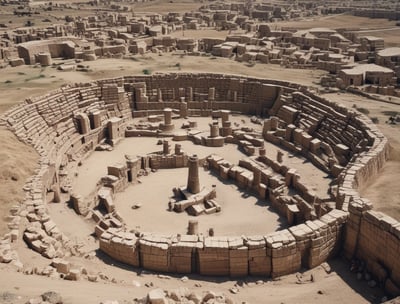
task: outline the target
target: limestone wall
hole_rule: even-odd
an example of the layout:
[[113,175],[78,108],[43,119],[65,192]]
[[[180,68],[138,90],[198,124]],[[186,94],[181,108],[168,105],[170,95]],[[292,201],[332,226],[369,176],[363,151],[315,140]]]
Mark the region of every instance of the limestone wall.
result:
[[156,271],[184,273],[198,273],[203,275],[224,276],[238,276],[257,275],[277,277],[298,271],[303,267],[315,267],[337,252],[340,246],[343,229],[348,213],[339,210],[335,210],[314,221],[308,221],[304,224],[262,236],[218,237],[207,237],[188,235],[143,235],[137,238],[132,234],[113,228],[109,229],[100,235],[100,249],[112,257],[133,266]]
[[372,274],[380,285],[385,287],[386,291],[393,296],[398,296],[400,293],[400,264],[398,256],[400,249],[400,223],[392,218],[380,212],[373,211],[371,203],[366,200],[358,199],[349,204],[349,219],[345,231],[344,255],[349,259],[357,258],[365,262],[366,266],[366,270]]

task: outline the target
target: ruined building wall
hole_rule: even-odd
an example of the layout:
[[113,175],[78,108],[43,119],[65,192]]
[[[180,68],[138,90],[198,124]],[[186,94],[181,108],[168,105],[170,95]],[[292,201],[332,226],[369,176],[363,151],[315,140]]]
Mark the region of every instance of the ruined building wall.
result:
[[[192,114],[199,114],[203,109],[209,116],[212,110],[227,109],[245,114],[254,115],[264,115],[265,110],[272,106],[281,88],[273,84],[272,85],[262,80],[228,76],[215,74],[170,74],[164,75],[129,77],[125,78],[126,87],[130,83],[132,83],[132,90],[135,92],[140,89],[146,98],[134,98],[135,115],[140,117],[142,112],[159,114],[164,107],[179,108],[180,101],[183,100],[188,103],[188,107]],[[143,83],[145,88],[134,88],[136,83]]]
[[164,236],[151,234],[138,237],[132,234],[116,229],[110,229],[100,235],[100,249],[112,257],[133,266],[158,271],[184,273],[199,273],[203,275],[228,276],[236,277],[238,276],[257,275],[277,277],[298,271],[303,267],[313,267],[319,265],[340,248],[341,237],[347,213],[339,210],[335,210],[314,221],[308,221],[304,224],[262,236],[216,237],[202,237],[190,235],[176,235]]

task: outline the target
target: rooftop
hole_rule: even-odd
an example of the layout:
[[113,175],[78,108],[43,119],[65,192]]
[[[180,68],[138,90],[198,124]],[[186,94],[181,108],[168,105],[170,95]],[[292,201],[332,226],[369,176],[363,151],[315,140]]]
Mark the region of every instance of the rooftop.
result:
[[341,71],[348,75],[355,75],[364,74],[367,72],[376,72],[389,73],[393,73],[393,71],[391,69],[374,64],[359,64],[361,65],[357,65],[350,69],[345,69]]
[[386,48],[382,50],[378,51],[378,55],[382,57],[400,56],[400,47],[389,47],[391,48]]

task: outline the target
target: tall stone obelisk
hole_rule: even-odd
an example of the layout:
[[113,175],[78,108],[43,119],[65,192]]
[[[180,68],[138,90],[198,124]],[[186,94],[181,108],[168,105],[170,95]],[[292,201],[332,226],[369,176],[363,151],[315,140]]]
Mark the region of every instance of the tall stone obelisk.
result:
[[197,155],[193,155],[188,158],[188,168],[189,168],[188,172],[187,191],[193,194],[199,193],[200,192],[199,171],[199,161]]

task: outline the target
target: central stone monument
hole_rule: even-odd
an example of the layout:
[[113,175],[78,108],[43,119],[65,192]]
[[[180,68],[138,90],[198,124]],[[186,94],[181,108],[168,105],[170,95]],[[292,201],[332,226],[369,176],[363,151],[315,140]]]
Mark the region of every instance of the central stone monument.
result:
[[187,211],[191,215],[197,216],[204,213],[208,214],[221,211],[220,205],[214,200],[216,196],[216,190],[214,185],[211,190],[206,188],[200,188],[199,170],[200,162],[197,155],[193,155],[188,158],[188,171],[187,186],[178,187],[173,189],[174,195],[173,204],[170,200],[170,208],[177,212]]
[[187,186],[186,190],[190,193],[192,194],[196,194],[200,192],[200,188],[199,173],[198,168],[199,170],[199,161],[197,155],[193,155],[188,158],[188,175]]

